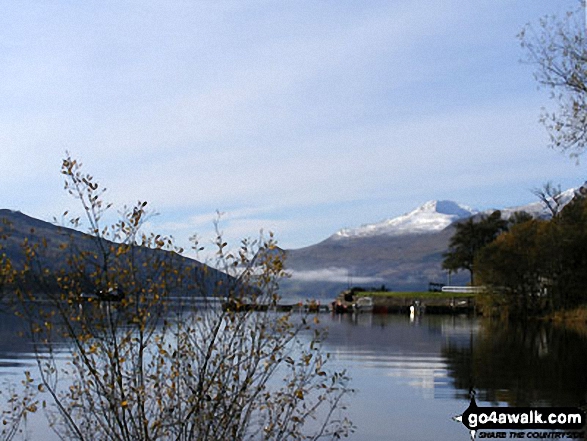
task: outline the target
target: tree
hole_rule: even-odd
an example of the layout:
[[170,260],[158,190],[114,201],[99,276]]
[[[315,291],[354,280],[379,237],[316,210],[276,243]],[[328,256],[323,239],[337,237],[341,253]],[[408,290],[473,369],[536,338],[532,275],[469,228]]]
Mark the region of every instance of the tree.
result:
[[488,216],[481,216],[479,220],[471,217],[464,221],[456,224],[456,230],[449,243],[449,248],[448,252],[444,254],[443,268],[452,271],[457,271],[463,269],[470,271],[470,284],[474,285],[474,263],[476,254],[484,247],[491,242],[503,231],[507,230],[507,221],[501,219],[501,211],[495,211]]
[[5,289],[6,286],[11,284],[13,280],[14,273],[14,269],[11,262],[7,257],[4,251],[3,243],[8,237],[8,232],[9,226],[5,218],[0,221],[0,302],[4,301],[3,300]]
[[548,211],[551,217],[555,217],[562,210],[564,206],[566,201],[563,200],[563,194],[560,185],[556,186],[551,183],[552,182],[548,182],[541,188],[537,188],[533,190],[534,195],[538,197],[539,200],[542,204]]
[[548,220],[532,220],[514,225],[509,230],[479,252],[475,261],[481,283],[488,288],[487,304],[491,307],[499,306],[502,312],[506,310],[517,315],[539,314],[578,307],[587,301],[587,198],[579,193],[555,216]]
[[553,309],[567,309],[575,307],[587,301],[587,239],[587,197],[577,193],[572,200],[567,204],[556,218],[551,221],[550,237],[549,244],[552,258],[550,279],[552,279]]
[[[219,233],[216,242],[216,265],[226,276],[212,280],[183,266],[172,238],[142,232],[147,204],[142,201],[122,211],[121,218],[112,225],[104,225],[105,213],[111,206],[103,201],[103,191],[93,177],[82,172],[80,163],[67,155],[62,168],[68,191],[80,201],[88,221],[93,247],[72,242],[62,247],[68,262],[54,274],[43,264],[44,240],[23,243],[27,259],[20,273],[20,280],[37,280],[37,287],[23,282],[19,289],[18,313],[28,320],[37,355],[39,380],[30,377],[31,389],[49,397],[49,424],[65,440],[107,439],[112,440],[290,440],[338,438],[351,432],[353,424],[341,415],[344,397],[350,392],[346,373],[326,370],[328,356],[320,350],[324,334],[306,314],[272,312],[279,299],[278,282],[284,274],[283,259],[272,236],[255,241],[243,240],[239,249],[231,252]],[[24,413],[36,411],[40,401],[33,398],[16,402]],[[67,364],[56,351],[65,344],[71,349]],[[179,302],[171,297],[173,290],[191,294]],[[224,308],[215,307],[221,298],[228,298]],[[39,293],[43,293],[43,307],[37,302]],[[58,289],[44,282],[55,279]],[[72,219],[73,225],[79,225],[79,219]]]
[[567,13],[562,19],[553,16],[541,18],[538,31],[532,25],[527,25],[518,36],[527,56],[526,61],[536,66],[535,77],[539,84],[551,91],[551,98],[555,101],[557,110],[551,111],[543,110],[541,120],[549,131],[551,146],[564,152],[577,159],[584,152],[587,145],[587,42],[585,32],[585,1],[581,0],[575,10]]
[[533,219],[533,216],[527,212],[523,211],[515,211],[510,217],[508,220],[508,228],[510,228],[515,225],[521,224],[529,221]]
[[507,311],[513,314],[524,314],[539,309],[541,297],[543,293],[544,255],[549,251],[540,247],[546,222],[533,219],[513,225],[509,231],[502,234],[495,240],[479,251],[475,261],[480,282],[492,291],[490,299],[484,299],[487,307],[491,309],[497,307],[501,309],[500,313]]

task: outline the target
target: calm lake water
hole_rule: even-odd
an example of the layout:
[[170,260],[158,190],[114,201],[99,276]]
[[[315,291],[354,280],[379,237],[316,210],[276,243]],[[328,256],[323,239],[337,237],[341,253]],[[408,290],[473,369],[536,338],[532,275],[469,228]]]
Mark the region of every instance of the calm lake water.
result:
[[[492,323],[478,318],[425,315],[412,320],[406,315],[348,315],[332,316],[323,313],[320,317],[330,334],[325,346],[332,355],[332,366],[347,369],[352,377],[352,386],[358,391],[347,400],[350,405],[350,417],[359,428],[349,439],[357,441],[377,441],[470,440],[469,433],[462,424],[452,421],[452,417],[461,413],[467,408],[470,387],[475,389],[479,405],[536,406],[576,406],[587,397],[587,339],[575,332],[543,323],[511,324]],[[0,382],[11,379],[21,380],[22,371],[36,369],[30,346],[13,333],[20,323],[13,317],[2,315],[0,323]],[[35,422],[31,422],[31,439],[53,440],[45,429],[39,437]]]

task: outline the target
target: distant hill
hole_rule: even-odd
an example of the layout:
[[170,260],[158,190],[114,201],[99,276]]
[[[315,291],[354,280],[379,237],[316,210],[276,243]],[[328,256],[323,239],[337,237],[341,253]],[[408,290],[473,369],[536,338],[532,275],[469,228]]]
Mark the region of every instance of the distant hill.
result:
[[[76,230],[60,226],[31,217],[17,211],[0,209],[0,254],[5,254],[15,267],[22,268],[25,258],[22,245],[25,240],[38,244],[46,243],[39,255],[40,266],[52,273],[65,267],[67,255],[72,248],[64,245],[72,244],[75,249],[85,251],[94,251],[98,249],[92,237]],[[134,251],[138,265],[138,276],[146,279],[152,277],[144,268],[143,264],[156,258],[172,262],[174,268],[183,269],[190,274],[190,283],[197,284],[209,292],[216,292],[215,287],[219,285],[228,287],[236,283],[234,279],[219,271],[192,259],[167,251],[136,247]],[[174,288],[173,295],[203,295],[186,284]]]
[[[354,228],[340,230],[320,243],[299,249],[286,250],[287,259],[286,266],[293,276],[282,284],[284,296],[331,298],[350,286],[386,288],[395,291],[427,290],[429,282],[448,283],[448,274],[442,267],[443,254],[448,250],[449,241],[455,230],[454,224],[473,216],[479,216],[491,213],[493,209],[482,212],[452,201],[428,201],[414,210],[401,216]],[[535,217],[545,217],[549,213],[539,201],[523,206],[501,209],[503,218],[509,218],[515,211],[524,211]],[[466,272],[451,275],[451,284],[467,284],[469,277]],[[564,205],[573,197],[575,189],[564,191],[560,202]]]
[[[382,287],[396,291],[427,290],[429,282],[446,283],[447,275],[441,268],[442,255],[447,249],[450,238],[454,232],[453,222],[472,216],[477,212],[449,201],[430,201],[411,212],[399,217],[370,225],[365,225],[358,228],[341,230],[320,243],[300,249],[287,250],[286,267],[292,271],[292,278],[283,283],[284,294],[296,297],[313,296],[325,298],[332,297],[349,286]],[[465,281],[464,275],[454,280]]]
[[[292,274],[292,278],[281,281],[282,295],[287,298],[333,298],[342,290],[352,286],[384,288],[396,291],[427,290],[429,282],[448,283],[448,274],[440,266],[455,228],[454,224],[473,216],[487,214],[494,210],[481,212],[452,201],[428,201],[409,213],[379,222],[358,227],[339,230],[320,243],[299,249],[284,250],[287,257],[286,267]],[[39,242],[44,238],[48,245],[44,263],[48,268],[55,269],[64,262],[64,252],[59,247],[72,239],[80,249],[91,249],[94,245],[90,237],[83,233],[36,219],[19,212],[0,210],[0,232],[8,233],[4,240],[0,240],[3,250],[16,265],[22,264],[23,260],[21,245],[25,238]],[[178,266],[191,269],[196,277],[206,277],[208,285],[222,281],[226,286],[235,283],[234,279],[197,261],[175,254],[173,258]],[[545,217],[549,213],[541,203],[536,202],[527,205],[501,209],[503,217],[507,218],[517,211],[525,211],[535,217]],[[463,272],[452,276],[451,284],[467,284],[468,274]],[[138,249],[138,258],[146,260],[153,253],[164,253],[156,250]],[[561,201],[563,205],[573,197],[575,189],[564,191]],[[587,192],[587,185],[581,189]]]
[[425,233],[432,233],[441,231],[457,220],[469,218],[471,216],[477,214],[477,211],[469,207],[448,200],[438,201],[434,200],[425,203],[411,212],[395,218],[385,220],[374,224],[364,225],[358,228],[352,229],[342,229],[329,238],[333,240],[340,240],[356,238],[409,235]]

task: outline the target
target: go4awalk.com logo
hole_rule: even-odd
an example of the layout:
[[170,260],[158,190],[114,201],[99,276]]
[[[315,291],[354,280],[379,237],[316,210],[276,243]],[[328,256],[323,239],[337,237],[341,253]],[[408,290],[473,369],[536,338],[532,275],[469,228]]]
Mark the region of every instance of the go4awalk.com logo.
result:
[[506,407],[478,407],[473,395],[470,404],[463,414],[453,418],[454,420],[462,423],[470,432],[472,441],[476,438],[483,439],[584,439],[585,432],[586,415],[584,411],[577,407],[518,407],[514,408]]

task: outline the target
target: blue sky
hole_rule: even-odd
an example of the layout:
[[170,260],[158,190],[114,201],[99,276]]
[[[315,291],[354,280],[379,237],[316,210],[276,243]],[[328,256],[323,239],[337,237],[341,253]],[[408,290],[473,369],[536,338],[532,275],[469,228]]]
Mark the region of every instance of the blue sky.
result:
[[216,209],[224,212],[222,228],[229,239],[256,235],[259,229],[273,230],[284,248],[296,248],[316,243],[343,227],[353,227],[400,215],[431,199],[450,199],[481,209],[534,202],[531,190],[550,180],[566,188],[582,184],[585,167],[547,148],[547,134],[538,121],[541,107],[548,104],[548,91],[538,90],[532,76],[533,67],[520,63],[523,53],[516,36],[524,25],[546,14],[561,13],[577,4],[575,0],[500,0],[276,1],[262,0],[240,1],[4,1],[0,4],[0,206],[49,220],[76,204],[63,193],[59,165],[66,149],[82,160],[87,170],[108,187],[108,198],[119,206],[146,199],[159,215],[151,219],[149,229],[175,236],[182,245],[196,231],[205,242],[211,237]]

